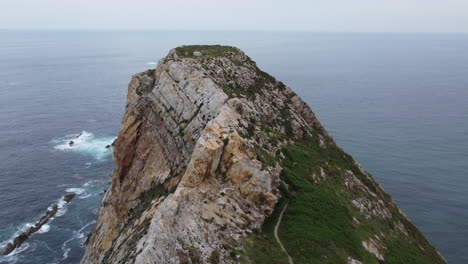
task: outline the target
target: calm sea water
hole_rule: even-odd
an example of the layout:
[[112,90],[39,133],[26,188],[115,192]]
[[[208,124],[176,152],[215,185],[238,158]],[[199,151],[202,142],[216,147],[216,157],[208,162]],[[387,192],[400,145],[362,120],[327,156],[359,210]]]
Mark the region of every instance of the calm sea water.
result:
[[[373,174],[450,263],[468,263],[468,255],[464,252],[468,245],[468,35],[458,34],[353,34],[230,32],[114,32],[0,31],[0,249],[16,234],[39,219],[44,212],[68,192],[75,192],[79,195],[60,211],[57,216],[10,256],[0,257],[0,263],[78,263],[83,251],[82,244],[95,223],[102,192],[106,187],[112,167],[111,151],[104,148],[117,136],[125,104],[127,84],[132,74],[150,68],[173,47],[184,44],[225,44],[239,46],[258,63],[260,67],[286,83],[305,99],[340,145]],[[66,143],[81,133],[78,144],[71,148]]]

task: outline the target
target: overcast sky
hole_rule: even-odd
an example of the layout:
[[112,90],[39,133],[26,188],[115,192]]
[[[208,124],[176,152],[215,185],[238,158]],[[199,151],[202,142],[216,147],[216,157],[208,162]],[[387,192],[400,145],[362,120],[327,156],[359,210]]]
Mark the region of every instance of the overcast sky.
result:
[[8,29],[25,28],[66,29],[170,29],[199,30],[270,30],[325,31],[418,32],[468,32],[468,0],[270,0],[93,0],[0,0],[0,28]]

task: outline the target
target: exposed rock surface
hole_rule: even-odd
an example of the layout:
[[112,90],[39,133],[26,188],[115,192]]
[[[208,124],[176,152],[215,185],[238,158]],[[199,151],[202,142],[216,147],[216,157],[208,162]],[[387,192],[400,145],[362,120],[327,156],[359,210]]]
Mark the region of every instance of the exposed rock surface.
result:
[[[134,75],[128,87],[128,97],[122,129],[115,144],[114,156],[115,164],[111,185],[104,195],[98,223],[90,239],[82,263],[226,263],[251,262],[248,254],[242,254],[243,243],[254,232],[260,232],[266,219],[271,216],[282,193],[278,188],[287,184],[281,183],[282,159],[286,158],[281,150],[283,146],[294,146],[295,142],[316,136],[318,145],[323,149],[335,145],[311,110],[292,90],[260,70],[250,58],[236,48],[219,46],[187,46],[171,50],[168,56],[160,61],[156,69]],[[350,171],[343,172],[342,192],[356,193],[345,207],[365,215],[356,226],[367,219],[396,217],[388,207],[397,208],[391,200],[385,200],[383,189],[359,166],[364,178],[359,179]],[[370,238],[357,245],[368,250],[380,260],[384,259],[384,242]],[[324,182],[336,176],[330,164],[322,164],[319,172],[314,173],[313,183]],[[351,253],[352,257],[343,254],[343,263],[362,263]],[[405,230],[405,224],[399,222],[398,229]]]

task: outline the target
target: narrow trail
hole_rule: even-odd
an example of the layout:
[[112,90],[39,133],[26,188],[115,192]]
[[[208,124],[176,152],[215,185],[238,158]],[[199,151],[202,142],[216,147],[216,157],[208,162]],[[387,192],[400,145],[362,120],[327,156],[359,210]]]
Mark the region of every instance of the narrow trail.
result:
[[288,257],[289,264],[294,264],[293,260],[292,259],[287,252],[285,248],[279,238],[278,233],[278,229],[281,223],[282,218],[284,213],[287,208],[288,204],[288,202],[286,202],[281,212],[277,222],[274,229],[274,235],[276,240],[280,246],[283,251]]

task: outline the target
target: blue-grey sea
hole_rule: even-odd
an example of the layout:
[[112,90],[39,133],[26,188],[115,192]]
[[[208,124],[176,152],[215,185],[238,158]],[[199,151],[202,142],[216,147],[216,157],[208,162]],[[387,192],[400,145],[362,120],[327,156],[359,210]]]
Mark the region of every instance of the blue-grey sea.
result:
[[[124,109],[128,82],[132,74],[151,68],[175,46],[186,44],[225,44],[239,47],[255,60],[261,68],[281,80],[303,97],[339,144],[377,178],[384,188],[450,263],[468,264],[468,116],[468,34],[324,33],[139,31],[135,32],[113,31],[4,31],[0,35],[0,250],[17,234],[39,219],[46,209],[71,191],[79,195],[67,205],[61,206],[55,218],[10,255],[0,257],[0,263],[36,264],[49,263],[78,263],[84,251],[82,244],[95,224],[103,190],[107,187],[112,169],[112,151],[105,148],[118,134]],[[66,143],[81,133],[82,135],[72,148]]]

